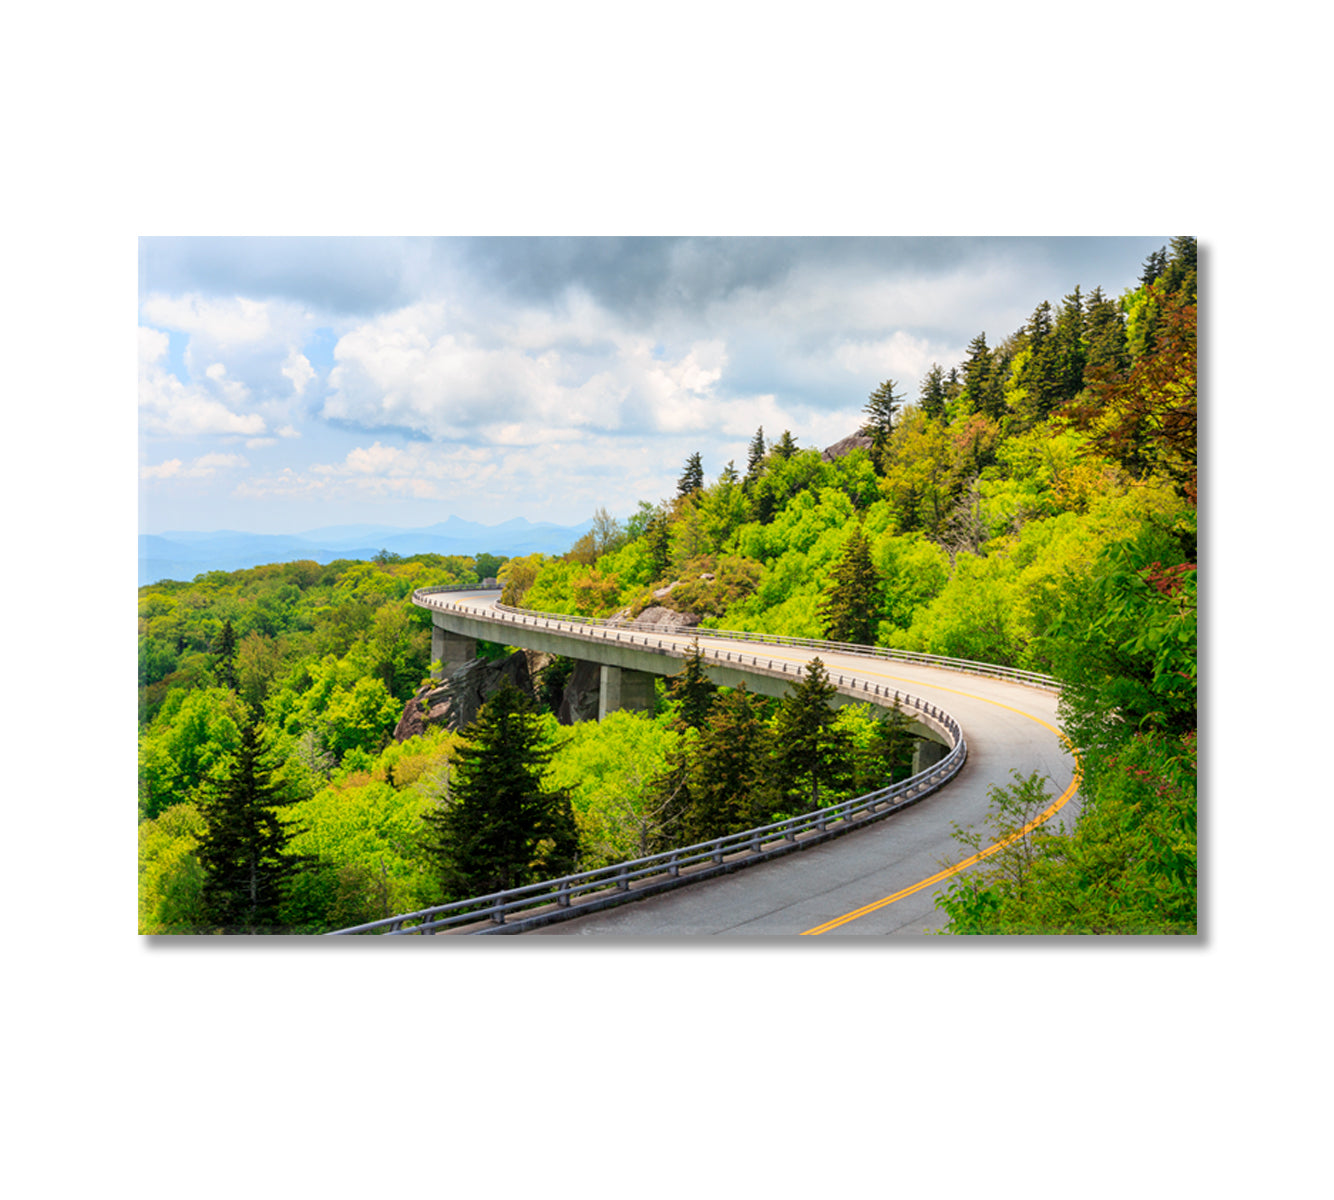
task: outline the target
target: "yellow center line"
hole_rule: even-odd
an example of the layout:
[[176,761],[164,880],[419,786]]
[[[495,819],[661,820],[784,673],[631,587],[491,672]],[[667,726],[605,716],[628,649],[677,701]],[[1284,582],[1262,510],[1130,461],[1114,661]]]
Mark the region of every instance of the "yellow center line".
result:
[[[954,865],[897,892],[803,932],[802,936],[815,936],[832,930],[951,877],[983,860],[1031,832],[1061,810],[1076,793],[1082,780],[1082,764],[1075,754],[1075,770],[1070,784],[1060,796],[1040,814],[1014,833]],[[1074,753],[1073,745],[1061,730],[1028,712],[983,696],[928,681],[893,675],[886,672],[858,669],[858,673],[918,686],[923,686],[989,704],[1032,720],[1055,734]],[[794,659],[789,656],[770,654],[769,659],[803,664],[809,660]],[[688,639],[684,634],[664,634],[674,641]],[[842,674],[848,674],[853,669],[845,668]]]

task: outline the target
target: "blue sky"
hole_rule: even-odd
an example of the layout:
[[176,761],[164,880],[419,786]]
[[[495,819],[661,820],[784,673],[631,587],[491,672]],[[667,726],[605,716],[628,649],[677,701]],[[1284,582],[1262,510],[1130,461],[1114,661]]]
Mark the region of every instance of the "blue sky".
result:
[[744,454],[758,426],[772,439],[788,428],[802,446],[823,447],[855,430],[868,392],[888,377],[911,399],[931,362],[955,366],[978,331],[994,343],[1021,326],[1037,303],[1098,286],[1115,295],[1134,283],[1144,258],[1179,230],[1152,237],[1076,238],[426,238],[142,237],[139,242],[139,520],[141,532],[230,529],[288,534],[338,522],[425,526],[453,515],[494,524],[514,517],[574,524],[603,504],[616,516],[671,493],[686,455],[699,450],[710,478]]

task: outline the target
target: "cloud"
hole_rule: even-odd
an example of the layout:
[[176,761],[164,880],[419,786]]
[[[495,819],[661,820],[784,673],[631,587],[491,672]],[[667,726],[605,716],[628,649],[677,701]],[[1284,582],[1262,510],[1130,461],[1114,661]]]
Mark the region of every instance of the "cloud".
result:
[[292,382],[294,392],[298,397],[303,394],[308,384],[316,378],[316,373],[307,358],[293,347],[282,367],[282,374]]
[[495,444],[534,444],[566,431],[677,431],[709,428],[727,348],[719,338],[696,341],[673,355],[660,353],[652,340],[629,331],[577,291],[552,310],[521,310],[509,314],[505,323],[472,320],[445,302],[416,305],[361,325],[340,338],[321,416],[366,427],[405,429],[440,440],[478,440]]
[[172,458],[154,466],[143,467],[140,471],[140,479],[209,478],[221,470],[232,470],[247,467],[249,462],[241,455],[214,453],[200,456],[187,468],[179,458]]
[[219,435],[257,436],[266,432],[266,420],[257,413],[242,413],[234,410],[247,402],[249,392],[243,383],[226,379],[220,363],[204,382],[184,384],[160,364],[168,352],[169,340],[165,332],[145,327],[139,327],[139,404],[141,429],[147,433],[185,437]]

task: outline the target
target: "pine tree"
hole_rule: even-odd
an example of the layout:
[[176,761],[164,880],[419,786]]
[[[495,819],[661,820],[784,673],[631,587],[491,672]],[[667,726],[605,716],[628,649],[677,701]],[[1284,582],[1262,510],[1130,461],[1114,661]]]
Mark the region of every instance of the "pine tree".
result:
[[766,823],[773,811],[767,771],[770,733],[760,714],[759,704],[742,683],[719,698],[692,748],[690,770],[690,806],[683,819],[682,835],[687,844],[705,841]]
[[677,492],[678,496],[683,498],[688,497],[702,490],[704,485],[704,475],[700,452],[695,452],[689,456],[682,474],[678,482]]
[[485,703],[468,731],[468,740],[457,750],[449,803],[423,816],[428,829],[425,848],[439,873],[446,896],[457,899],[514,888],[539,879],[570,873],[577,860],[577,831],[568,794],[545,788],[542,775],[554,751],[544,743],[542,723],[528,697],[508,683]]
[[661,580],[667,575],[670,565],[670,524],[666,514],[659,508],[655,509],[648,521],[645,535],[648,547],[654,580]]
[[288,884],[303,860],[285,850],[294,833],[278,814],[292,802],[272,780],[264,733],[253,714],[248,714],[241,730],[241,740],[224,779],[204,791],[199,806],[206,828],[196,852],[204,872],[202,900],[211,927],[226,933],[280,932],[280,909]]
[[748,448],[747,467],[745,479],[748,483],[760,473],[766,453],[766,448],[762,425],[757,431]]
[[864,752],[860,768],[864,776],[858,790],[874,790],[909,777],[912,771],[915,740],[911,731],[910,720],[896,705],[876,723],[873,735]]
[[773,452],[784,460],[790,459],[797,451],[798,447],[790,431],[785,430],[778,441],[772,448]]
[[235,662],[238,646],[237,640],[231,620],[226,619],[212,646],[216,661],[215,668],[218,680],[225,686],[235,690],[236,684]]
[[891,379],[882,382],[870,395],[863,411],[867,414],[867,420],[859,432],[872,438],[872,458],[878,470],[883,471],[884,456],[893,430],[895,414],[901,406],[902,396],[895,394],[896,382]]
[[1086,377],[1104,371],[1123,371],[1128,365],[1124,316],[1118,304],[1104,295],[1100,287],[1096,287],[1087,299],[1085,323],[1087,347],[1085,370]]
[[773,765],[775,787],[803,811],[811,811],[819,807],[827,793],[846,780],[850,748],[849,739],[835,726],[835,713],[830,704],[837,692],[820,658],[815,657],[781,702],[775,721]]
[[739,482],[740,478],[735,466],[734,460],[729,460],[726,466],[720,474],[719,479],[719,483],[727,485],[733,485]]
[[1167,266],[1167,255],[1166,248],[1162,247],[1148,256],[1143,266],[1140,281],[1141,286],[1148,286],[1153,284],[1163,273]]
[[[1079,286],[1073,292],[1065,297],[1061,312],[1057,320],[1052,339],[1056,347],[1056,361],[1058,388],[1057,405],[1069,402],[1082,390],[1087,356],[1084,344],[1084,306]],[[1049,408],[1041,414],[1044,418],[1053,410]]]
[[924,378],[920,390],[919,405],[923,413],[928,419],[938,421],[944,418],[947,397],[944,373],[939,364],[934,362]]
[[992,354],[987,344],[985,333],[980,333],[970,343],[968,349],[969,356],[963,365],[964,393],[968,407],[972,412],[989,413],[993,388],[993,369]]
[[668,684],[672,697],[680,704],[672,727],[683,730],[687,728],[700,729],[706,722],[718,690],[717,686],[707,676],[702,653],[696,638],[684,660],[682,669],[670,679]]
[[842,555],[827,584],[819,608],[824,637],[828,640],[874,646],[883,607],[883,586],[871,558],[870,545],[859,526],[845,544]]

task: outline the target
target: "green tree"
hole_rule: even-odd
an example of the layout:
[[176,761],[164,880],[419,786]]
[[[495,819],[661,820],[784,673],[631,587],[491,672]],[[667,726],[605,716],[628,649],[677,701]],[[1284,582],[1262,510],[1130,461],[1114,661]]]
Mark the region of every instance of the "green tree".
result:
[[938,363],[933,362],[921,384],[919,399],[919,406],[923,414],[932,421],[942,420],[945,414],[945,407],[948,397],[944,372]]
[[894,417],[901,406],[902,396],[895,393],[896,382],[891,379],[882,382],[870,395],[864,409],[867,419],[859,432],[872,439],[872,458],[877,467],[882,470],[884,456],[894,429]]
[[774,781],[778,790],[804,811],[818,809],[828,793],[845,782],[849,749],[847,735],[837,726],[835,713],[830,705],[837,692],[821,659],[816,656],[809,664],[781,702],[774,723]]
[[879,622],[884,609],[883,586],[872,560],[870,546],[862,529],[859,525],[846,542],[842,555],[826,585],[819,609],[824,637],[829,640],[870,646],[876,643]]
[[772,447],[773,453],[783,460],[790,460],[798,451],[798,447],[790,431],[784,430],[778,441]]
[[236,686],[235,664],[238,641],[230,618],[225,620],[213,645],[213,651],[216,663],[215,669],[218,680],[226,687],[234,690]]
[[221,781],[203,791],[198,807],[205,826],[198,843],[197,856],[204,872],[201,900],[209,928],[229,934],[279,932],[280,908],[289,882],[301,865],[300,858],[287,852],[292,833],[280,815],[293,801],[272,781],[266,736],[252,713],[242,724],[240,742]]
[[554,751],[545,739],[543,722],[524,693],[507,684],[483,705],[464,742],[456,751],[456,770],[447,802],[423,816],[428,832],[425,848],[440,877],[446,896],[457,899],[518,887],[541,878],[561,875],[573,870],[577,859],[577,830],[568,793],[549,789],[542,779]]
[[689,456],[677,486],[677,495],[681,498],[687,498],[702,490],[704,485],[704,474],[700,452],[695,452]]
[[696,638],[683,661],[682,669],[671,678],[668,685],[673,699],[679,704],[672,726],[680,730],[689,728],[700,729],[706,723],[719,688],[708,678],[698,640]]
[[745,479],[748,484],[761,472],[766,453],[766,448],[762,426],[760,426],[748,447],[747,466]]
[[725,693],[714,705],[690,751],[690,806],[683,820],[683,839],[689,843],[701,842],[765,824],[775,809],[767,767],[771,733],[761,717],[760,702],[741,684]]

